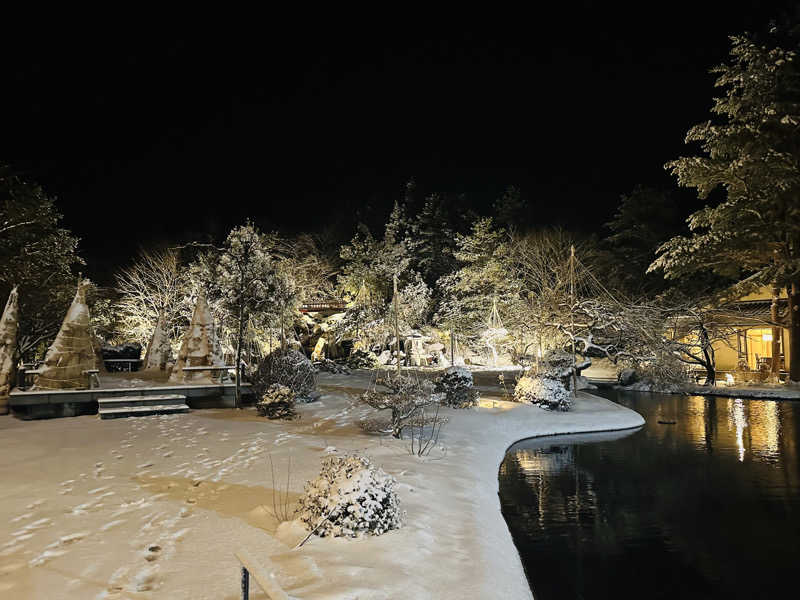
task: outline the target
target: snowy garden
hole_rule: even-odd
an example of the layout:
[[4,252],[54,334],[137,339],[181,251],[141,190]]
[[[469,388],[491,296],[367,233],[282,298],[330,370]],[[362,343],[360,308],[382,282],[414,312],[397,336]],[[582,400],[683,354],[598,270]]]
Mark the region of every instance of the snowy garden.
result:
[[[710,124],[694,127],[689,138],[704,143],[704,156],[678,159],[667,165],[681,185],[696,188],[702,200],[720,186],[728,200],[690,214],[686,230],[671,193],[638,186],[623,197],[610,223],[592,235],[557,227],[531,228],[524,193],[511,185],[482,216],[459,208],[458,197],[408,181],[378,225],[361,223],[338,239],[323,232],[288,234],[245,221],[220,237],[194,235],[146,248],[99,282],[87,278],[78,238],[64,227],[57,203],[36,183],[0,164],[0,291],[7,299],[0,323],[0,473],[4,489],[0,503],[0,592],[11,597],[115,598],[188,597],[235,598],[242,567],[236,553],[253,555],[276,589],[296,598],[392,598],[533,597],[498,507],[496,471],[507,447],[519,438],[639,427],[644,423],[638,413],[590,394],[600,384],[633,390],[800,398],[800,292],[797,200],[798,173],[777,150],[787,127],[796,128],[798,103],[780,104],[766,80],[796,85],[800,78],[790,55],[734,37],[733,61],[719,72],[724,94],[714,112],[738,133],[728,135]],[[747,329],[762,331],[754,362],[747,347]],[[752,111],[770,122],[755,136]],[[761,186],[755,195],[741,177]],[[763,69],[769,78],[744,77]]]

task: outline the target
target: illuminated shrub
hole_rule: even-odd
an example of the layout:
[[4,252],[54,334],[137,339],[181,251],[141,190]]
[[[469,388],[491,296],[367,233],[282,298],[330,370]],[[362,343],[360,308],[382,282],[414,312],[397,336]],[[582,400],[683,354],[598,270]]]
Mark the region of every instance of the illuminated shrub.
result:
[[444,398],[443,403],[454,408],[462,408],[471,407],[477,405],[479,396],[479,392],[473,388],[473,377],[471,372],[463,367],[456,366],[446,369],[443,375],[436,380],[435,385],[435,392],[444,394]]

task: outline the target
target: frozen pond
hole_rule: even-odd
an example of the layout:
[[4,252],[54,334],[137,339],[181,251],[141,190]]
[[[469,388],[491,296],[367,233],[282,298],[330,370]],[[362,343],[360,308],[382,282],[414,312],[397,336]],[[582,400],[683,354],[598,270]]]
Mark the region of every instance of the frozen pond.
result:
[[648,423],[638,431],[533,439],[516,443],[507,453],[499,474],[501,505],[537,600],[561,598],[741,598],[776,597],[795,581],[800,558],[800,402],[729,399],[710,397],[608,392],[595,392],[641,413]]

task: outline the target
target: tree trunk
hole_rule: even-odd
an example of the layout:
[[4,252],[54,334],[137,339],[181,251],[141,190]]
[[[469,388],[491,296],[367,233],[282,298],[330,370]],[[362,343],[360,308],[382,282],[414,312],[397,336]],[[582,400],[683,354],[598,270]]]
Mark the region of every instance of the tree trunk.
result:
[[236,381],[235,384],[235,393],[234,408],[238,408],[241,403],[241,393],[240,389],[241,375],[241,355],[244,325],[244,312],[243,308],[240,308],[238,333],[235,372]]
[[705,326],[700,326],[700,336],[702,347],[702,351],[705,358],[703,366],[706,368],[706,380],[704,384],[706,386],[715,386],[716,382],[715,356],[713,346],[711,342]]
[[779,310],[780,287],[773,287],[772,292],[772,301],[770,309],[770,318],[773,324],[772,331],[772,337],[771,352],[772,356],[771,373],[771,379],[775,382],[779,382],[780,370],[780,348],[781,328],[776,326],[780,319]]
[[714,365],[710,363],[705,364],[706,374],[706,380],[704,385],[709,386],[715,386],[716,382],[716,373]]
[[789,350],[791,355],[790,360],[789,376],[791,381],[796,382],[800,382],[800,280],[791,284],[791,293],[789,299],[790,321]]
[[398,311],[399,305],[398,300],[397,275],[395,274],[393,278],[394,298],[394,325],[396,340],[396,354],[397,374],[399,378],[401,373],[400,354],[399,325],[399,318]]

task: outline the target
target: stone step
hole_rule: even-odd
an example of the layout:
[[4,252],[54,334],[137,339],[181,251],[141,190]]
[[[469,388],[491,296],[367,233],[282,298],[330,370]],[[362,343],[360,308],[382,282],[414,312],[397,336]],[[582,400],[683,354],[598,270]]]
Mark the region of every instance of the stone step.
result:
[[186,401],[186,396],[177,394],[169,394],[165,395],[150,395],[102,397],[98,398],[98,411],[101,419],[135,416],[143,416],[159,414],[184,413],[189,411]]
[[130,405],[135,406],[162,405],[176,405],[178,406],[185,405],[186,400],[186,396],[177,394],[168,394],[164,395],[147,395],[111,396],[99,397],[97,400],[100,408],[110,408]]
[[109,408],[103,408],[99,409],[99,414],[102,419],[127,417],[132,416],[146,416],[160,414],[185,413],[190,411],[189,407],[185,404],[181,406],[172,404],[170,405],[164,405],[124,406]]

